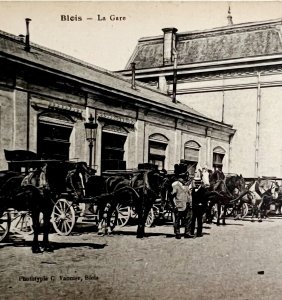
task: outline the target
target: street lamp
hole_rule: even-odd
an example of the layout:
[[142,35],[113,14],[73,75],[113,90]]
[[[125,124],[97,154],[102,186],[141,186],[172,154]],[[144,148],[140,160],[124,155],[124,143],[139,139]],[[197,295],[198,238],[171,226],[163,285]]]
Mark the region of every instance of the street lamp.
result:
[[89,168],[93,167],[92,166],[92,154],[94,141],[96,140],[97,130],[98,124],[96,123],[94,123],[94,119],[92,115],[91,113],[88,119],[88,122],[84,123],[86,136],[86,139],[89,143]]

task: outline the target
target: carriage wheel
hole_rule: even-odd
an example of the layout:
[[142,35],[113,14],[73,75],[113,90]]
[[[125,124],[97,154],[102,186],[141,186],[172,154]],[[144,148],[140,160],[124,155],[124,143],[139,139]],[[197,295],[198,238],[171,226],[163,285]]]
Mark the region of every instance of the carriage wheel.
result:
[[11,221],[11,217],[9,212],[4,212],[0,219],[0,241],[4,240],[7,235],[8,235],[10,227]]
[[55,204],[53,209],[52,216],[52,220],[53,226],[55,230],[59,235],[63,235],[66,236],[70,234],[75,224],[75,211],[73,207],[67,200],[63,199],[59,199]]
[[118,204],[116,208],[117,213],[118,213],[117,217],[117,221],[116,228],[118,229],[126,225],[128,222],[130,218],[131,213],[131,209],[130,206],[125,206],[121,204]]
[[[32,234],[34,230],[33,229],[33,224],[31,216],[29,212],[17,212],[18,215],[15,218],[15,220],[13,226],[13,230],[14,228],[16,232],[24,234]],[[42,221],[42,214],[40,214],[40,224]]]
[[241,210],[241,218],[245,218],[247,216],[248,212],[249,208],[248,210],[248,204],[247,203],[243,203]]
[[155,218],[155,216],[153,208],[151,208],[148,214],[145,224],[146,227],[151,227],[153,225]]

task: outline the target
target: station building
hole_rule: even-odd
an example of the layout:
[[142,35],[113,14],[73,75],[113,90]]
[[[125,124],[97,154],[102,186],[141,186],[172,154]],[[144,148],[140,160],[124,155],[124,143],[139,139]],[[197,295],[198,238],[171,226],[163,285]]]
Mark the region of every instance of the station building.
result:
[[3,150],[28,150],[36,152],[39,156],[45,159],[81,160],[89,162],[89,145],[86,139],[84,126],[91,115],[98,126],[93,151],[93,162],[99,174],[107,170],[134,169],[141,163],[155,163],[162,169],[173,170],[174,164],[183,159],[194,169],[196,165],[212,165],[222,167],[225,172],[229,172],[230,160],[230,143],[236,131],[232,126],[208,117],[180,102],[173,103],[170,96],[157,89],[135,81],[134,77],[126,79],[122,76],[47,48],[29,42],[29,38],[24,38],[0,31],[0,170],[8,168]]
[[217,121],[232,124],[237,131],[231,144],[229,171],[242,174],[247,177],[268,176],[282,177],[282,141],[281,137],[282,117],[282,19],[239,24],[233,24],[231,14],[229,13],[227,26],[198,31],[179,32],[176,28],[163,28],[162,35],[140,38],[137,45],[124,70],[117,72],[125,76],[130,76],[131,62],[136,64],[136,79],[167,93],[172,95],[174,74],[176,73],[177,81],[176,95],[179,101]]

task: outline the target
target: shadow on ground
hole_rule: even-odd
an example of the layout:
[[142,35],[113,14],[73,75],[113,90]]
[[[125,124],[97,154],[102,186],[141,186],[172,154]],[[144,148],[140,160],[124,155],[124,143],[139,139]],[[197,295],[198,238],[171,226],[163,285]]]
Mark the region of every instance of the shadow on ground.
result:
[[[72,248],[83,248],[98,249],[102,249],[104,248],[108,245],[104,243],[103,244],[84,242],[51,242],[54,251],[61,249]],[[6,243],[0,244],[0,249],[10,247],[27,247],[31,248],[32,246],[32,241],[27,241],[21,238],[16,238],[11,237],[5,242]]]

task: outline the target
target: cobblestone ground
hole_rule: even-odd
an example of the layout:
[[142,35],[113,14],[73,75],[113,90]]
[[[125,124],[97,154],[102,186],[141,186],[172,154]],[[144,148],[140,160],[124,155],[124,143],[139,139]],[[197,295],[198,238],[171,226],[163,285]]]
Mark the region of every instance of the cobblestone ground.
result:
[[[32,254],[30,247],[30,236],[24,238],[17,235],[12,235],[9,242],[0,245],[1,257],[0,280],[1,284],[0,291],[1,299],[153,299],[281,299],[282,291],[282,217],[272,217],[260,223],[253,223],[248,220],[239,221],[227,220],[228,225],[218,227],[214,224],[205,227],[203,238],[176,240],[173,235],[173,230],[171,225],[158,226],[147,229],[147,237],[141,240],[135,238],[136,226],[125,227],[111,236],[99,237],[91,228],[80,230],[67,237],[51,234],[50,240],[54,243],[55,249],[54,253]],[[28,281],[23,281],[31,277],[46,277],[44,282]]]

